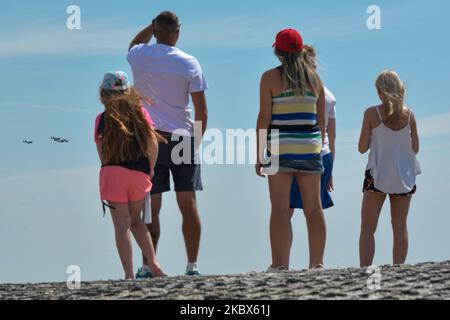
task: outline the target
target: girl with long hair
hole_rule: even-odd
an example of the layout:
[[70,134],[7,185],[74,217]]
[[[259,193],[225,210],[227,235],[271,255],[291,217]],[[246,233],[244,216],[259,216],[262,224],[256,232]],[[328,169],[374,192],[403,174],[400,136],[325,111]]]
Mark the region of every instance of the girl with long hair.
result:
[[363,188],[362,218],[360,240],[360,267],[366,267],[372,265],[375,252],[375,233],[380,213],[387,196],[389,196],[391,207],[391,220],[394,237],[393,264],[404,264],[407,256],[408,248],[408,240],[407,219],[412,196],[416,191],[416,176],[422,172],[416,157],[419,151],[419,140],[416,119],[411,109],[405,106],[405,86],[396,72],[392,71],[383,71],[376,81],[377,91],[382,104],[366,110],[359,142],[359,151],[363,154],[370,150]]
[[[325,109],[325,97],[323,84],[315,69],[307,60],[307,55],[304,49],[303,40],[299,32],[293,29],[286,29],[277,34],[275,45],[275,54],[281,63],[279,67],[266,71],[262,77],[260,87],[260,110],[257,123],[258,141],[256,172],[260,177],[268,173],[271,204],[270,234],[272,253],[272,263],[267,272],[276,272],[289,269],[290,251],[293,238],[291,220],[290,199],[292,180],[296,179],[303,198],[304,210],[307,220],[310,256],[309,268],[322,268],[326,237],[326,228],[321,201],[321,176],[324,170],[321,153],[325,135],[324,115]],[[271,163],[268,169],[264,163],[268,157]]]
[[149,231],[141,218],[145,198],[152,186],[151,182],[158,153],[158,142],[162,139],[153,128],[153,123],[148,113],[142,106],[142,101],[140,96],[134,88],[130,86],[127,75],[120,71],[113,71],[106,74],[100,89],[100,99],[106,110],[97,116],[95,124],[95,139],[102,166],[100,173],[100,193],[103,204],[110,208],[115,230],[116,244],[125,274],[125,279],[130,280],[136,279],[133,272],[131,233],[133,235],[149,263],[153,276],[165,276],[157,259]]

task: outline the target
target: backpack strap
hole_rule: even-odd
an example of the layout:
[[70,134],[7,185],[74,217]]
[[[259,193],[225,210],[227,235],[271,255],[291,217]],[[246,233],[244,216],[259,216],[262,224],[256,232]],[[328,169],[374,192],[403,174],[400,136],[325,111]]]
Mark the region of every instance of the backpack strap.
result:
[[101,135],[103,132],[105,128],[105,112],[103,112],[100,118],[100,119],[97,129],[97,135]]
[[113,210],[116,210],[116,208],[112,206],[111,206],[103,200],[100,202],[102,202],[103,216],[104,218],[106,214],[106,207]]

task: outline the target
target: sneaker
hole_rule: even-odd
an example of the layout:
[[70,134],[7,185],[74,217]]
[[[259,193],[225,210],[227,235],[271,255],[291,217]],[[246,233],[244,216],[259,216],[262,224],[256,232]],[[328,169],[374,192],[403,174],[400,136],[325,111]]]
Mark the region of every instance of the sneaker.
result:
[[319,264],[315,266],[309,269],[313,270],[322,270],[324,269],[324,265],[323,264]]
[[198,269],[194,269],[192,270],[186,270],[185,275],[188,276],[201,276],[201,274]]
[[289,270],[282,266],[281,266],[277,268],[273,268],[272,266],[269,266],[267,270],[266,269],[265,273],[278,273],[286,271],[287,271]]
[[153,277],[152,273],[149,271],[145,270],[141,267],[142,268],[139,268],[136,274],[136,279],[148,279]]

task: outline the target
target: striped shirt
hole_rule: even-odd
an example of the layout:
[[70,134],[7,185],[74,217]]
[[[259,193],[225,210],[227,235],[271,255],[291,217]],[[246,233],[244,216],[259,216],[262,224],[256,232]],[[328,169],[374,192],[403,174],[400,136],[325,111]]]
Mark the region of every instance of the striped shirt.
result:
[[303,96],[296,96],[291,89],[273,98],[272,115],[269,138],[269,151],[271,155],[282,159],[294,161],[307,161],[315,157],[322,152],[322,138],[320,129],[317,124],[318,119],[317,114],[317,98],[312,92],[308,92]]

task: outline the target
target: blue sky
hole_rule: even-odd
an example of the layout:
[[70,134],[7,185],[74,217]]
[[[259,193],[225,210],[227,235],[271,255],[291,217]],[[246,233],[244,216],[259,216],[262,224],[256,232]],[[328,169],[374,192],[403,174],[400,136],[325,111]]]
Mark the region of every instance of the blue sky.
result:
[[[382,11],[382,30],[369,31],[366,27],[368,1],[328,2],[282,1],[251,1],[133,1],[133,6],[123,2],[99,1],[47,1],[43,3],[20,1],[0,2],[0,111],[1,135],[0,198],[2,205],[0,216],[0,282],[55,281],[66,279],[65,268],[72,264],[81,265],[84,280],[122,277],[121,268],[115,249],[111,220],[102,218],[98,197],[98,162],[93,139],[93,120],[103,108],[98,101],[98,85],[107,70],[122,69],[131,73],[125,57],[128,44],[135,34],[159,12],[169,10],[177,11],[182,23],[180,48],[199,58],[211,87],[207,93],[210,110],[210,128],[254,128],[258,109],[258,88],[260,75],[267,69],[277,65],[271,46],[276,32],[287,27],[299,28],[307,43],[317,46],[321,76],[337,98],[339,136],[335,177],[335,207],[327,215],[329,233],[326,260],[329,267],[358,265],[357,245],[362,176],[367,157],[357,154],[356,143],[364,109],[378,103],[374,83],[377,74],[387,68],[394,68],[406,82],[408,90],[407,103],[415,110],[422,140],[421,161],[424,173],[418,180],[419,189],[410,214],[410,262],[449,259],[450,218],[446,204],[442,201],[449,177],[442,160],[450,156],[450,91],[447,87],[450,68],[449,19],[450,4],[447,0],[413,1],[376,1]],[[269,202],[266,181],[255,177],[252,166],[205,166],[203,174],[206,190],[198,196],[204,224],[203,246],[200,260],[203,273],[236,273],[264,269],[270,261],[268,236]],[[163,230],[160,257],[170,275],[183,272],[185,259],[178,212],[171,193],[165,197],[162,215]],[[303,219],[299,213],[295,220],[295,244],[293,250],[293,268],[307,267],[307,237]],[[387,205],[377,235],[378,245],[375,263],[391,262],[391,235]],[[66,27],[66,9],[71,3],[81,6],[82,29],[70,31]],[[63,145],[51,143],[49,137],[53,135],[67,137],[72,143]],[[35,143],[29,146],[21,143],[23,139],[33,139]],[[136,246],[136,264],[139,256]]]

